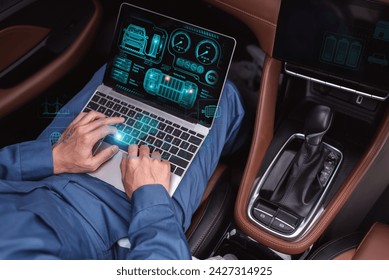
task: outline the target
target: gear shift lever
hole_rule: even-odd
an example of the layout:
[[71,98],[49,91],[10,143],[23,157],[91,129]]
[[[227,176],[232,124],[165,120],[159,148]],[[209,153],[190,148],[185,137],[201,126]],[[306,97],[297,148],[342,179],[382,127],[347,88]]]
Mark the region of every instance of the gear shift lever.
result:
[[313,108],[313,109],[308,116],[305,122],[305,139],[306,143],[310,145],[317,146],[321,143],[322,138],[327,131],[330,127],[332,120],[333,115],[331,110],[328,106],[318,105]]
[[316,199],[322,190],[321,186],[317,181],[317,175],[323,167],[324,162],[328,152],[324,150],[321,140],[330,127],[332,119],[332,111],[328,106],[317,105],[310,113],[307,117],[305,124],[305,139],[300,149],[295,156],[293,163],[288,172],[284,182],[281,187],[275,190],[270,200],[285,208],[286,208],[303,217],[308,214]]

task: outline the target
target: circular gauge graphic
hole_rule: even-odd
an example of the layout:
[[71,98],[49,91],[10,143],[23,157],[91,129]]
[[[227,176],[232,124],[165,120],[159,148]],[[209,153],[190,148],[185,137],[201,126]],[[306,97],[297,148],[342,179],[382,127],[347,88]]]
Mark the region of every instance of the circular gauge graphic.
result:
[[219,55],[219,49],[217,45],[214,41],[208,40],[202,40],[196,47],[196,57],[199,62],[206,65],[212,64],[218,59]]
[[205,76],[206,82],[211,85],[215,85],[218,82],[219,76],[217,72],[213,70],[211,70],[207,72]]
[[171,43],[171,47],[178,53],[184,53],[188,51],[190,47],[191,43],[191,40],[188,34],[180,31],[180,32],[175,33],[172,37]]

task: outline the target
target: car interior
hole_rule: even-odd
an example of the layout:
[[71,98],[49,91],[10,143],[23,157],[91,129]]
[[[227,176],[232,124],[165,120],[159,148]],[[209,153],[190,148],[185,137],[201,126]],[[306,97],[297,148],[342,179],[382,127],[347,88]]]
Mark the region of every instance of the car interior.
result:
[[[388,110],[389,78],[389,0],[304,0],[298,1],[276,0],[196,0],[178,1],[126,0],[131,4],[215,31],[235,38],[237,44],[228,75],[241,94],[246,114],[236,145],[238,149],[232,154],[222,157],[208,184],[200,206],[194,214],[191,225],[186,234],[193,256],[203,259],[219,255],[233,254],[239,259],[249,260],[368,259],[389,259],[389,114]],[[0,4],[0,126],[3,132],[0,141],[0,147],[34,139],[59,114],[67,114],[60,110],[89,80],[96,71],[107,62],[121,0],[2,0]]]

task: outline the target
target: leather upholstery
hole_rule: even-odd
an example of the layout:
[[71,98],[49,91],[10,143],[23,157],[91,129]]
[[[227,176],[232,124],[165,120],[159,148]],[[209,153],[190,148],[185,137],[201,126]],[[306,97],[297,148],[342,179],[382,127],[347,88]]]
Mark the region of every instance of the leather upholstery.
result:
[[355,253],[356,249],[358,245],[361,241],[364,235],[360,233],[353,233],[334,240],[326,243],[313,252],[309,257],[309,259],[318,260],[346,259],[352,259],[352,257]]
[[8,27],[0,31],[0,72],[16,61],[24,55],[33,48],[47,36],[50,31],[49,29],[37,26],[19,25],[15,26]]
[[364,237],[362,240],[362,234],[355,234],[349,235],[323,245],[309,257],[310,259],[319,260],[329,259],[338,260],[389,260],[389,225],[379,223],[375,223]]
[[191,250],[193,256],[200,259],[205,259],[210,255],[220,239],[222,238],[224,232],[228,226],[233,209],[234,197],[232,187],[230,183],[228,170],[225,165],[220,164],[209,181],[206,192],[205,193],[206,199],[204,199],[200,206],[193,216],[191,225],[186,234]]
[[353,257],[354,260],[389,260],[389,226],[381,223],[375,223],[372,227],[361,243],[357,249],[355,254]]
[[281,3],[281,0],[247,0],[243,1],[229,0],[206,0],[206,1],[238,18],[250,28],[256,36],[262,49],[269,55],[272,55],[275,38],[278,16]]
[[75,66],[87,51],[89,46],[97,33],[102,16],[102,7],[98,0],[92,0],[95,6],[95,10],[93,15],[84,29],[70,47],[65,51],[56,59],[43,68],[35,74],[14,87],[10,88],[0,89],[0,118],[15,110],[47,89]]
[[334,260],[351,260],[355,253],[356,249],[357,248],[352,248],[354,249],[351,249],[342,253],[337,256],[332,259]]
[[208,183],[204,192],[201,202],[202,203],[207,200],[207,199],[214,189],[221,177],[224,176],[227,169],[227,167],[225,164],[221,163],[219,163],[208,182]]

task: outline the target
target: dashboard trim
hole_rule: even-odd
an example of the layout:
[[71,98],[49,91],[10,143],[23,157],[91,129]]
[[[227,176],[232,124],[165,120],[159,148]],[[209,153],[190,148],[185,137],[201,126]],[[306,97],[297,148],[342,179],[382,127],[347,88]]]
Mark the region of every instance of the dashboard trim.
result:
[[315,78],[295,72],[288,69],[287,68],[287,63],[285,63],[284,68],[285,72],[290,75],[310,81],[322,84],[331,87],[339,89],[361,96],[369,98],[380,101],[384,101],[389,97],[389,93],[385,96],[387,97],[382,97],[370,94],[347,87],[332,83],[326,82],[326,81]]

